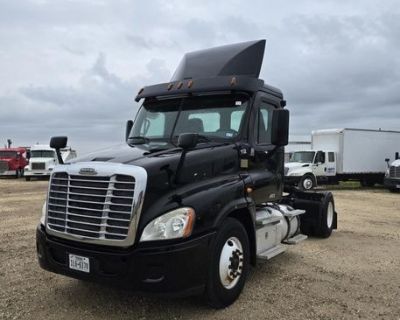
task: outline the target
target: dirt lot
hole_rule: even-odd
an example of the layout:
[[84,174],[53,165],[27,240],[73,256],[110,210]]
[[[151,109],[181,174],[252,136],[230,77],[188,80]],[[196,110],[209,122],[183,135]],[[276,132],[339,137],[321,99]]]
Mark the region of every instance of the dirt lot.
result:
[[0,319],[119,319],[123,318],[136,319],[346,319],[400,319],[400,194],[391,194],[382,189],[360,190],[334,190],[339,218],[339,228],[329,240],[310,239],[298,246],[290,247],[289,251],[269,262],[253,268],[243,293],[234,305],[224,310],[216,311],[208,308],[197,297],[177,300],[143,297],[130,292],[82,282],[46,272],[38,267],[35,250],[35,229],[38,222],[47,187],[47,181],[26,182],[22,180],[0,179]]

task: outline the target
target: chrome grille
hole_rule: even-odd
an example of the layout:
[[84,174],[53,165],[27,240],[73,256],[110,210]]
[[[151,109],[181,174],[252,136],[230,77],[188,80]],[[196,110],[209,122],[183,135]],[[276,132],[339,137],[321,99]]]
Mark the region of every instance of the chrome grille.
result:
[[109,176],[90,176],[69,174],[66,172],[57,172],[52,175],[49,190],[47,213],[47,227],[52,230],[66,234],[95,239],[123,240],[127,237],[134,210],[134,205],[135,177],[121,174],[116,174]]
[[8,167],[8,162],[6,161],[0,161],[0,173],[7,171],[8,171],[9,165]]
[[33,162],[32,165],[32,170],[44,170],[46,167],[45,163],[39,162]]
[[391,166],[389,170],[389,176],[395,178],[400,178],[400,166]]

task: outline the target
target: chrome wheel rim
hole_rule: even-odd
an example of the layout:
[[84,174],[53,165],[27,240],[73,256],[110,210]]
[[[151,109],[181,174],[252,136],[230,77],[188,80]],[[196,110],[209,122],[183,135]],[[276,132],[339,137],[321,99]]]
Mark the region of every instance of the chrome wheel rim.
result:
[[311,189],[313,185],[312,179],[308,178],[306,178],[305,180],[304,178],[303,184],[303,188],[307,190]]
[[327,227],[330,228],[332,227],[333,221],[334,211],[333,207],[333,203],[330,201],[328,205],[327,212]]
[[243,269],[243,250],[242,245],[238,238],[234,237],[230,237],[225,243],[222,249],[220,257],[219,266],[219,272],[221,284],[227,289],[233,288],[238,282],[241,276]]

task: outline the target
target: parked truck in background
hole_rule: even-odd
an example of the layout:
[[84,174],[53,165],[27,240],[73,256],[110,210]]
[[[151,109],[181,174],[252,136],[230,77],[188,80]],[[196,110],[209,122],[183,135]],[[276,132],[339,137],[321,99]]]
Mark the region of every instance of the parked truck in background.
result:
[[[234,302],[242,290],[251,264],[269,259],[285,251],[288,245],[296,244],[311,236],[327,238],[336,227],[337,220],[332,193],[303,192],[295,189],[287,196],[283,196],[284,145],[288,143],[289,112],[280,90],[268,85],[258,78],[263,58],[265,44],[263,40],[231,45],[190,53],[185,56],[170,82],[145,87],[139,91],[135,101],[144,100],[133,122],[128,120],[126,130],[126,144],[78,158],[55,167],[52,171],[47,198],[37,230],[37,254],[41,268],[75,278],[131,287],[137,290],[171,296],[200,294],[204,293],[211,305],[220,309]],[[66,145],[66,137],[53,137],[50,144],[58,151]]]
[[[54,167],[60,162],[54,150],[48,145],[42,145],[38,144],[34,145],[30,148],[30,159],[29,163],[25,167],[25,180],[30,182],[31,178],[48,178],[50,175]],[[61,157],[63,162],[76,158],[76,151],[69,148],[65,148],[61,150]]]
[[390,162],[390,158],[385,159],[388,164],[388,167],[385,175],[384,182],[384,186],[392,192],[396,192],[400,191],[400,156],[399,152],[395,152],[395,159],[391,164]]
[[309,190],[317,186],[317,184],[336,184],[342,181],[350,181],[348,180],[360,181],[362,186],[372,186],[377,183],[383,184],[383,180],[387,169],[384,159],[393,154],[396,150],[400,150],[400,132],[396,131],[373,130],[361,129],[344,129],[317,130],[312,132],[311,150],[294,152],[293,153],[288,163],[285,164],[285,185],[296,185],[305,190]]
[[16,178],[24,176],[24,169],[28,162],[27,156],[27,152],[25,148],[20,147],[10,148],[0,148],[0,176],[13,176]]

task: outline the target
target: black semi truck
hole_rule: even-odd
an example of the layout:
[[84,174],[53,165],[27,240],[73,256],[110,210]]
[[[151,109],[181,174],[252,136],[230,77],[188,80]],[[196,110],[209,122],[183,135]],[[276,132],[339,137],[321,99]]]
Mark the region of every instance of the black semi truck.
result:
[[[259,77],[265,46],[265,40],[230,45],[189,53],[184,56],[170,82],[145,87],[137,93],[136,102],[143,101],[134,121],[127,121],[125,144],[72,160],[54,168],[50,180],[47,199],[37,231],[37,253],[40,266],[44,269],[74,278],[130,287],[140,292],[174,296],[204,294],[210,304],[217,308],[225,307],[236,300],[243,288],[250,266],[284,252],[288,245],[296,244],[311,236],[327,238],[338,224],[332,193],[305,192],[294,188],[284,196],[284,146],[288,143],[289,112],[285,107],[286,103],[280,90],[265,84]],[[66,144],[67,137],[53,137],[50,144],[58,153]]]

